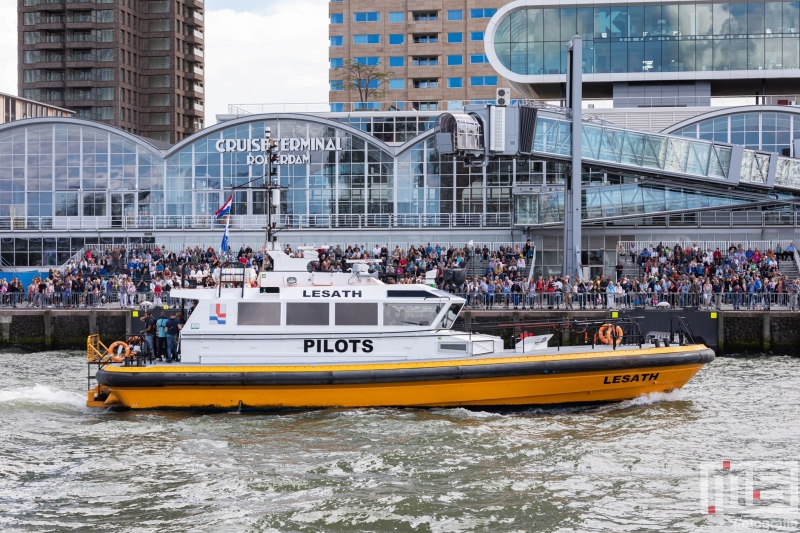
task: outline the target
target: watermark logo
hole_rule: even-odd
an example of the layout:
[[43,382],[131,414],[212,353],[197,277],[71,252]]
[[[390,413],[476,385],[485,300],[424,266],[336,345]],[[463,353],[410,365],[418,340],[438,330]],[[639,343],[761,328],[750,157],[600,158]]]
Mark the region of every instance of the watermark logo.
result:
[[[745,521],[755,529],[765,528],[769,529],[775,526],[780,529],[787,527],[800,526],[800,461],[731,461],[725,460],[720,462],[701,464],[700,493],[701,512],[710,515],[725,515],[736,518],[736,522]],[[749,527],[742,522],[741,527]]]

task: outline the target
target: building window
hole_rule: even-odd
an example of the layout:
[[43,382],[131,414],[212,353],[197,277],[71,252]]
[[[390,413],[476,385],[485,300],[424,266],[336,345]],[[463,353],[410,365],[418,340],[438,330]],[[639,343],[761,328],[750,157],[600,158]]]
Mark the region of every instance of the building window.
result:
[[367,57],[354,57],[353,62],[361,65],[370,66],[375,66],[379,65],[380,61],[380,56],[369,56]]
[[400,23],[404,22],[404,12],[389,12],[389,22],[392,23]]
[[450,43],[462,43],[463,41],[463,34],[459,32],[452,32],[447,34],[447,42]]
[[23,32],[23,44],[37,44],[41,42],[41,32],[35,31],[37,32]]
[[98,192],[96,193],[92,192],[83,194],[83,216],[106,216],[106,192]]
[[331,103],[330,106],[330,111],[333,112],[343,112],[344,110],[344,104],[342,103]]
[[170,113],[149,113],[149,125],[154,126],[163,126],[170,125]]
[[169,50],[170,38],[149,38],[148,41],[148,50],[153,51],[162,51]]
[[73,192],[57,193],[55,195],[55,216],[78,216],[78,209],[79,205],[78,196],[79,193]]
[[362,44],[380,44],[380,34],[363,34],[361,35],[353,35],[353,43],[357,45]]
[[484,39],[484,32],[470,32],[470,41],[483,41]]
[[438,43],[438,34],[416,34],[413,39],[414,43],[423,44]]
[[170,19],[156,19],[154,20],[148,20],[148,32],[164,32],[170,30]]
[[413,109],[417,111],[434,111],[438,110],[438,102],[413,102],[412,105]]
[[427,21],[434,21],[438,20],[438,12],[414,12],[413,17],[414,21],[422,22]]
[[343,14],[331,14],[330,17],[330,24],[335,25],[343,24]]
[[380,12],[357,12],[353,14],[354,22],[376,22],[380,20]]
[[148,102],[149,106],[154,107],[162,107],[170,105],[170,96],[167,92],[162,94],[152,94],[148,95]]
[[439,64],[438,57],[412,57],[412,66],[435,66]]
[[392,90],[401,90],[405,88],[405,80],[403,79],[393,79],[389,80],[389,89]]
[[342,91],[343,89],[343,81],[341,80],[331,80],[330,83],[330,91]]
[[489,63],[488,56],[485,54],[471,54],[470,57],[470,63],[473,64],[480,64]]
[[461,55],[448,55],[447,58],[447,65],[450,66],[459,66],[463,64],[463,56]]
[[448,78],[448,82],[447,84],[448,88],[463,88],[463,79],[459,77],[455,77],[457,78]]
[[405,62],[405,58],[402,56],[391,56],[393,57],[389,57],[389,66],[392,67],[404,67]]
[[100,62],[109,62],[114,61],[114,48],[103,48],[97,50],[97,60]]
[[149,76],[148,85],[149,89],[150,88],[170,87],[170,75],[158,75],[156,76]]
[[148,3],[148,13],[169,13],[169,0],[150,0]]
[[333,47],[339,47],[343,46],[343,37],[341,36],[331,36],[330,39],[330,46]]
[[490,18],[497,12],[497,8],[485,8],[481,9],[470,9],[470,18],[475,19],[486,18]]
[[390,34],[389,37],[389,44],[392,45],[400,45],[404,44],[405,36],[404,34]]
[[165,69],[170,67],[170,58],[167,56],[156,56],[152,57],[148,57],[148,69]]
[[463,11],[461,10],[448,10],[447,13],[447,20],[450,21],[458,21],[463,20]]
[[433,88],[438,88],[438,79],[415,79],[413,83],[414,88],[420,89]]
[[498,86],[498,76],[477,76],[470,78],[470,86]]
[[343,66],[343,58],[331,58],[330,61],[330,67],[331,69],[342,68]]

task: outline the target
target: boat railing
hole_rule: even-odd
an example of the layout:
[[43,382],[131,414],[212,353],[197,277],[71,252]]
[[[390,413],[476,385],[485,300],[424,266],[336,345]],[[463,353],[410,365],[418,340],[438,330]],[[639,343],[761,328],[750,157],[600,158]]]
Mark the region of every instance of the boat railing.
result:
[[697,344],[692,328],[684,316],[675,316],[671,318],[670,329],[670,340],[674,340],[677,335],[678,341],[677,341],[680,345],[689,344]]
[[246,266],[240,262],[236,261],[228,261],[223,264],[220,269],[220,277],[218,285],[218,296],[221,296],[221,291],[223,287],[228,287],[241,288],[242,298],[244,295],[246,273]]
[[[472,323],[466,325],[467,332],[472,333],[511,328],[512,332],[512,343],[521,342],[523,338],[533,335],[540,335],[544,332],[553,332],[554,336],[551,340],[560,351],[562,345],[564,334],[569,333],[569,345],[590,345],[594,348],[600,345],[607,345],[614,350],[623,345],[637,345],[641,348],[647,341],[646,336],[642,334],[638,320],[644,317],[627,317],[612,319],[608,318],[600,319],[574,319],[570,318],[550,320],[500,322]],[[689,334],[680,337],[681,345],[687,340],[694,344],[694,339],[689,330]],[[672,340],[667,340],[665,344],[669,344]]]

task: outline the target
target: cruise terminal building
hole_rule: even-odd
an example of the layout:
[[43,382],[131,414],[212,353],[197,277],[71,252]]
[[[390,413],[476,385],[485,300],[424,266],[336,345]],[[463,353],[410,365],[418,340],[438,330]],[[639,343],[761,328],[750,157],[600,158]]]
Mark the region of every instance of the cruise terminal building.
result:
[[[557,113],[538,112],[535,145],[548,159],[501,159],[480,170],[436,153],[429,116],[359,116],[355,128],[349,116],[285,114],[240,117],[210,127],[163,151],[146,140],[100,123],[68,118],[37,118],[0,125],[0,253],[7,265],[59,265],[84,246],[145,243],[176,247],[191,244],[218,247],[223,231],[212,215],[232,193],[231,245],[262,246],[269,199],[257,188],[233,189],[265,174],[254,149],[267,126],[288,150],[279,156],[295,163],[279,165],[280,183],[289,188],[281,193],[274,220],[283,231],[280,240],[291,244],[340,243],[392,243],[447,242],[506,243],[532,237],[539,246],[538,263],[546,273],[560,271],[560,223],[563,217],[564,143]],[[800,114],[792,107],[755,106],[709,112],[673,126],[680,136],[638,132],[611,127],[583,128],[593,138],[585,147],[583,207],[585,252],[597,269],[615,264],[618,240],[698,240],[708,241],[792,239],[800,222],[792,204],[800,193],[800,172],[793,158],[773,153],[775,138],[791,148],[800,125]],[[382,129],[383,138],[398,136],[386,131],[395,121],[423,129],[408,140],[383,141],[365,130]],[[729,143],[739,124],[759,123],[758,130],[743,132],[759,146],[750,150]],[[632,144],[644,139],[639,153],[631,152]]]
[[[494,85],[480,93],[446,92],[447,79],[459,74],[449,68],[447,43],[449,4],[427,9],[427,20],[416,20],[415,4],[407,1],[401,25],[382,24],[380,50],[362,49],[387,64],[394,53],[386,32],[412,40],[423,23],[438,42],[403,47],[405,89],[368,105],[344,101],[348,95],[332,91],[330,109],[301,113],[285,108],[234,106],[218,122],[170,146],[97,122],[73,118],[34,118],[0,125],[0,255],[5,266],[59,265],[85,246],[143,243],[173,248],[197,244],[219,248],[223,229],[212,214],[232,194],[230,245],[262,247],[270,199],[258,187],[264,179],[263,142],[265,126],[280,140],[279,179],[284,187],[273,211],[281,242],[292,244],[415,244],[428,242],[497,245],[531,238],[537,245],[537,270],[545,274],[561,272],[563,199],[570,126],[558,104],[563,95],[566,41],[576,33],[583,35],[584,109],[583,140],[583,261],[592,275],[613,270],[620,241],[772,242],[794,240],[800,224],[795,206],[800,194],[800,114],[794,90],[800,77],[797,61],[800,2],[714,3],[573,4],[520,1],[499,5],[493,1],[473,20],[471,8],[461,14],[465,30],[480,26],[483,38],[470,43],[464,52],[484,53],[498,82],[511,87],[513,100],[524,99],[538,110],[531,157],[499,157],[484,168],[470,168],[454,158],[436,153],[433,127],[437,117],[472,103],[493,103]],[[440,66],[426,73],[440,86],[414,89],[414,59],[424,53]],[[378,20],[388,21],[394,9],[377,2]],[[355,20],[349,0],[329,4]],[[361,30],[355,21],[347,31],[352,43]],[[348,57],[362,58],[355,43],[348,50]]]

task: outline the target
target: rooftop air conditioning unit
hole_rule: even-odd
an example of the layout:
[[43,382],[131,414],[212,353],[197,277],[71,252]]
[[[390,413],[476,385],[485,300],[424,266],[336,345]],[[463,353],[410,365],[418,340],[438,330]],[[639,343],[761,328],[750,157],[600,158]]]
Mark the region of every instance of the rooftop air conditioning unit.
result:
[[496,101],[498,106],[506,106],[511,103],[510,94],[510,88],[496,88]]

